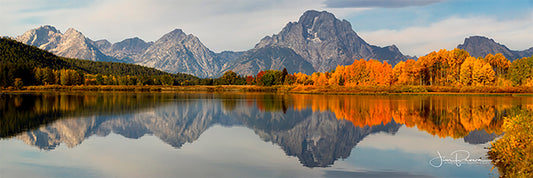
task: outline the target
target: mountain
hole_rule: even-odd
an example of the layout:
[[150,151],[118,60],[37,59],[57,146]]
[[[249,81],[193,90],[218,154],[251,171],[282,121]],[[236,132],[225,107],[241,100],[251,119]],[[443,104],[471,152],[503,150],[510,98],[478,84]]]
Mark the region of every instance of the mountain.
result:
[[54,27],[49,25],[45,25],[35,29],[30,30],[26,32],[22,35],[15,38],[18,41],[28,45],[35,46],[53,53],[59,56],[71,58],[85,59],[95,61],[115,61],[115,59],[104,54],[95,46],[93,41],[87,38],[80,32],[70,27],[64,34],[62,33]]
[[280,33],[270,36],[264,38],[256,45],[254,51],[262,48],[276,46],[284,48],[290,48],[313,66],[314,70],[321,72],[329,71],[333,69],[338,65],[348,65],[353,63],[355,59],[374,59],[387,62],[393,65],[402,60],[408,59],[400,52],[396,46],[380,47],[368,44],[353,31],[351,24],[345,20],[339,20],[331,13],[324,11],[320,12],[311,10],[304,13],[300,18],[298,22],[292,22],[287,24]]
[[131,38],[112,44],[106,40],[100,40],[95,43],[101,51],[107,55],[124,62],[131,63],[139,62],[141,56],[154,42],[147,42],[137,37],[133,37],[135,38]]
[[312,65],[291,49],[283,47],[275,46],[270,46],[251,50],[245,53],[235,60],[227,63],[223,67],[222,71],[232,70],[237,73],[243,75],[256,75],[259,71],[270,70],[283,70],[283,67],[287,69],[288,73],[293,73],[300,72],[305,73],[310,75],[315,71]]
[[218,74],[222,65],[221,61],[216,54],[203,45],[198,38],[191,34],[187,35],[181,29],[176,29],[166,34],[159,39],[144,52],[140,58],[139,64],[146,66],[155,68],[174,73],[179,72],[191,74],[201,77],[210,77]]
[[458,44],[457,48],[467,50],[471,56],[478,57],[484,57],[488,54],[492,54],[501,53],[508,59],[512,61],[525,57],[531,57],[533,54],[533,47],[523,51],[517,51],[511,50],[504,45],[498,43],[493,40],[486,37],[480,36],[472,36],[465,39],[463,44]]

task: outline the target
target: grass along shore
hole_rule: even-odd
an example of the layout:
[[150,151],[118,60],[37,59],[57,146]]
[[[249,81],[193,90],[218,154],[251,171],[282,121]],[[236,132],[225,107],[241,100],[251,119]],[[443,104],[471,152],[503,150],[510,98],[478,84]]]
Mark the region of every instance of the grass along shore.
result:
[[467,87],[428,86],[409,86],[405,85],[391,86],[356,86],[352,87],[338,86],[324,86],[302,85],[284,85],[268,86],[246,85],[220,85],[208,86],[204,85],[186,86],[164,86],[160,85],[142,86],[108,85],[83,85],[73,86],[51,85],[43,85],[39,86],[25,86],[20,89],[16,89],[12,87],[0,89],[3,92],[27,92],[50,91],[76,92],[91,91],[117,91],[140,92],[177,92],[192,91],[215,92],[261,92],[284,93],[309,94],[324,94],[347,95],[429,95],[463,95],[467,96],[476,95],[507,96],[533,96],[533,87]]

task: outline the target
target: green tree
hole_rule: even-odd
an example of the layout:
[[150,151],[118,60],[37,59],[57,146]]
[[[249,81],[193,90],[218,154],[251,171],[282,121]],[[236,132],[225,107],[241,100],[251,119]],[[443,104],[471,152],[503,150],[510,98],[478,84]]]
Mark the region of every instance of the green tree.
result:
[[170,86],[174,85],[174,81],[170,75],[163,75],[161,78],[161,84],[166,86]]
[[35,77],[35,83],[36,85],[40,85],[44,84],[44,69],[42,68],[36,68],[34,69]]
[[69,74],[71,74],[68,70],[62,69],[64,70],[60,70],[60,84],[65,86],[70,85],[71,85],[71,75]]
[[512,62],[509,68],[509,73],[510,79],[515,86],[526,85],[533,85],[533,56],[528,58],[523,58]]
[[47,85],[48,84],[53,85],[51,84],[56,84],[55,81],[55,77],[54,72],[51,68],[47,67],[43,70],[43,84]]
[[226,71],[220,79],[222,84],[225,85],[232,85],[236,84],[236,81],[238,78],[237,74],[231,70],[227,70],[229,71]]
[[97,85],[104,85],[104,79],[102,75],[103,74],[97,74],[96,77],[96,81]]
[[275,76],[273,72],[266,72],[262,77],[261,79],[264,86],[270,86],[274,85],[275,80]]

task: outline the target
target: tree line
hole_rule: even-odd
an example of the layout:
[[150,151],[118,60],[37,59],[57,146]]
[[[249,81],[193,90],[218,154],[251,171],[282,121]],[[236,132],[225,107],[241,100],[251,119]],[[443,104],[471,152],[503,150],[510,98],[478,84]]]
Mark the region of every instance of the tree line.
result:
[[[434,86],[450,86],[454,87],[471,86],[496,86],[505,87],[520,86],[533,87],[533,56],[516,60],[512,62],[499,53],[476,58],[469,55],[467,51],[460,49],[449,50],[444,49],[432,52],[425,56],[418,58],[418,60],[410,59],[400,62],[393,67],[386,62],[381,62],[373,59],[367,60],[363,59],[355,60],[353,64],[349,65],[339,65],[334,70],[326,72],[316,72],[310,75],[302,73],[287,74],[285,69],[282,71],[273,70],[261,71],[255,76],[238,76],[232,71],[227,71],[223,77],[217,79],[229,84],[243,84],[264,86],[279,85],[292,85],[339,86],[380,86],[403,85]],[[229,82],[236,80],[241,82]]]

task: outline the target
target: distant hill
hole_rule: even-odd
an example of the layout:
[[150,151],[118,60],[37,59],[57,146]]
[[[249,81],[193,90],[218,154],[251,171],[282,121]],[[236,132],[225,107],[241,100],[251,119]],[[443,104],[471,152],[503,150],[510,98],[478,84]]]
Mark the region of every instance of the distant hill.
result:
[[465,39],[463,44],[458,44],[457,48],[467,50],[471,56],[478,57],[484,57],[488,54],[492,54],[501,53],[508,59],[512,61],[525,57],[531,57],[533,54],[533,47],[523,51],[519,51],[511,50],[504,45],[498,43],[493,40],[486,37],[480,36],[472,36]]
[[190,80],[197,79],[197,77],[190,75],[178,73],[179,74],[172,74],[152,68],[131,64],[112,62],[97,62],[93,61],[59,57],[49,52],[33,46],[26,45],[17,41],[5,38],[0,38],[0,64],[12,64],[27,65],[32,68],[43,68],[48,67],[54,69],[67,69],[80,70],[86,73],[91,74],[118,75],[170,75],[177,78],[181,78]]

